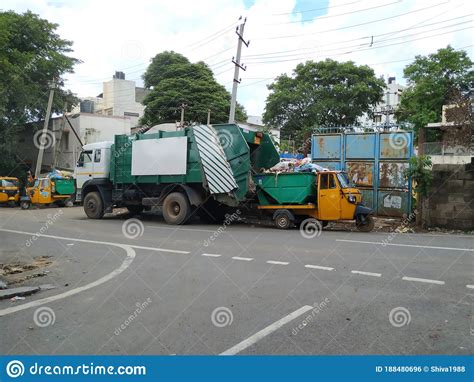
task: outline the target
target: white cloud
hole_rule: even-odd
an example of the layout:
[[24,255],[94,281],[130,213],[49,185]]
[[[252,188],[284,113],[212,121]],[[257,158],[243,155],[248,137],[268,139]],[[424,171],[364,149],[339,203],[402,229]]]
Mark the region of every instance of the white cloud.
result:
[[[472,45],[472,28],[424,39],[419,38],[473,26],[472,16],[438,24],[433,23],[468,15],[473,7],[469,0],[436,1],[392,0],[374,1],[331,0],[326,15],[307,23],[295,22],[305,18],[305,14],[291,15],[296,0],[279,1],[259,0],[246,11],[242,0],[215,1],[211,0],[191,1],[182,0],[166,1],[139,0],[131,2],[69,1],[23,0],[3,0],[3,9],[22,12],[28,9],[51,21],[58,23],[60,36],[74,41],[74,56],[84,61],[76,67],[76,73],[67,77],[67,86],[78,95],[96,95],[102,91],[102,81],[110,79],[115,70],[123,70],[127,76],[141,84],[141,77],[151,57],[164,50],[175,50],[195,61],[204,59],[213,69],[219,82],[231,89],[234,68],[230,61],[235,52],[237,38],[234,32],[238,16],[248,16],[244,37],[251,40],[249,48],[243,48],[243,61],[248,67],[247,72],[241,72],[242,84],[237,99],[246,106],[249,114],[262,114],[267,94],[266,85],[276,76],[285,72],[290,73],[297,63],[310,59],[316,60],[330,57],[341,61],[352,60],[359,64],[371,64],[378,75],[395,75],[401,80],[403,68],[414,55],[432,53],[448,44],[458,47]],[[340,29],[348,26],[385,18],[427,7],[432,8],[379,22],[352,28]],[[424,27],[381,36],[389,32],[416,27]],[[379,7],[363,12],[350,12],[371,7]],[[302,35],[294,38],[276,38],[272,37]],[[400,43],[406,43],[378,48],[376,46]],[[433,30],[451,25],[448,29]],[[225,28],[225,33],[214,33]],[[467,49],[472,57],[472,46]],[[375,36],[370,49],[371,36]],[[377,6],[394,3],[383,7]]]

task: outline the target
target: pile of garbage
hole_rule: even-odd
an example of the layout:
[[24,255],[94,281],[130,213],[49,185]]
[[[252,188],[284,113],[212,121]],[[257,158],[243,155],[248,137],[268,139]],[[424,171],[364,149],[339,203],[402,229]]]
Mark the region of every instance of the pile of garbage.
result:
[[71,179],[73,178],[73,174],[72,172],[55,169],[53,169],[45,176],[52,179]]
[[311,162],[311,158],[305,158],[300,160],[282,161],[278,163],[269,169],[268,169],[263,172],[268,173],[274,173],[278,174],[280,173],[303,172],[319,172],[328,171],[329,169],[323,167]]

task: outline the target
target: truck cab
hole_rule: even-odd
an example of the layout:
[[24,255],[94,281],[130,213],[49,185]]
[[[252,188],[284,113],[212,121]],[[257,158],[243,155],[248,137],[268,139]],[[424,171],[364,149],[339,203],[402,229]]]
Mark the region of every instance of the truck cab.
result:
[[85,183],[93,179],[105,179],[109,178],[110,166],[111,147],[114,142],[108,141],[93,143],[84,145],[82,151],[79,156],[74,172],[74,176],[76,180],[76,201],[81,201],[81,192]]

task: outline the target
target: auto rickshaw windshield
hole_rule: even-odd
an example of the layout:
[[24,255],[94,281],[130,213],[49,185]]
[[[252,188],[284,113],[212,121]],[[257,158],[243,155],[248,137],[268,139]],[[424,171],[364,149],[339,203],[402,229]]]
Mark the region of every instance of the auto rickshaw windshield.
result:
[[337,177],[339,181],[341,188],[351,188],[352,186],[352,185],[346,173],[340,172],[342,173],[337,173]]
[[0,186],[3,187],[18,187],[19,185],[18,181],[9,179],[10,180],[2,179],[4,180],[0,180]]

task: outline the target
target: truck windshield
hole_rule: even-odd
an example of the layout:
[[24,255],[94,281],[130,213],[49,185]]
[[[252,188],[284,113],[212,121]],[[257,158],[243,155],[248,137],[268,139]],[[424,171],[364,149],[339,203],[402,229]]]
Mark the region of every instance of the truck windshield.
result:
[[348,178],[346,173],[337,173],[337,177],[339,181],[341,188],[348,188],[352,187],[352,186]]
[[91,163],[92,161],[92,150],[87,150],[89,151],[85,151],[81,152],[78,162],[78,166],[82,166],[86,163]]

